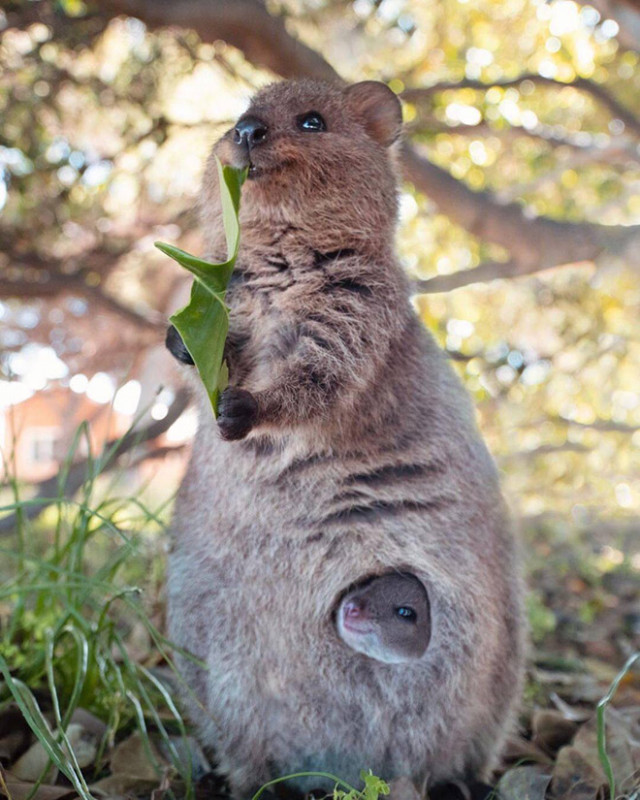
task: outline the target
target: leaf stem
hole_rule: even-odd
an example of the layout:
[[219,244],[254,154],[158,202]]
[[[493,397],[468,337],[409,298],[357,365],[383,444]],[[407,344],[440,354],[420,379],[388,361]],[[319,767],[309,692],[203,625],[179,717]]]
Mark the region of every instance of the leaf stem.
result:
[[302,777],[318,777],[327,778],[334,782],[336,785],[340,785],[346,788],[351,792],[357,792],[352,786],[333,774],[324,772],[315,772],[304,772],[294,773],[274,779],[264,784],[256,793],[251,800],[257,800],[269,787],[291,779]]

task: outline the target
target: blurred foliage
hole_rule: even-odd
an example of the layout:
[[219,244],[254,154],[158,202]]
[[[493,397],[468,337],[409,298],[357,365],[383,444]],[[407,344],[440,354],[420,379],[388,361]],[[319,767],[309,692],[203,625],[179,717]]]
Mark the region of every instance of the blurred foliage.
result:
[[[110,16],[101,6],[77,1],[28,3],[12,1],[0,15],[0,236],[2,291],[15,297],[0,304],[2,369],[38,389],[47,385],[47,373],[28,371],[34,341],[53,348],[67,372],[57,379],[64,384],[77,372],[141,375],[145,350],[161,343],[164,319],[184,300],[184,283],[176,268],[151,248],[154,239],[176,241],[192,252],[201,252],[193,211],[207,149],[244,107],[252,91],[275,77],[247,62],[240,51],[220,41],[202,44],[194,31],[175,28],[150,31],[138,19]],[[631,518],[640,503],[640,348],[637,323],[640,304],[640,283],[623,265],[578,264],[519,279],[481,284],[415,299],[421,316],[451,356],[479,411],[481,427],[504,472],[504,486],[520,514],[537,519],[554,511],[583,526],[601,517]],[[471,0],[273,0],[268,10],[285,16],[288,30],[322,53],[349,80],[381,78],[398,90],[466,80],[493,82],[530,74],[567,83],[587,78],[635,114],[640,94],[639,55],[619,45],[618,26],[591,6],[564,0],[546,2]],[[583,86],[549,86],[529,79],[508,87],[448,89],[404,106],[409,136],[431,160],[474,189],[490,188],[500,199],[521,201],[528,214],[621,225],[640,221],[640,135]],[[400,251],[408,270],[417,277],[444,275],[504,254],[494,245],[478,240],[437,212],[432,202],[406,183],[401,199]],[[640,569],[640,544],[629,542],[632,569]]]
[[[84,423],[76,432],[58,479],[55,497],[26,499],[15,477],[8,480],[11,502],[2,501],[0,512],[16,512],[15,540],[0,547],[0,732],[5,736],[7,728],[15,734],[26,723],[45,748],[48,758],[33,765],[28,784],[13,787],[30,798],[42,782],[55,783],[49,768],[52,764],[63,773],[82,800],[94,798],[86,782],[103,774],[105,753],[112,748],[115,740],[134,730],[151,754],[150,733],[166,746],[166,771],[182,780],[180,797],[193,797],[191,767],[180,755],[175,743],[186,740],[186,728],[167,685],[183,681],[172,662],[171,645],[157,627],[164,619],[162,560],[158,556],[158,534],[164,530],[168,499],[155,509],[148,506],[139,497],[121,493],[124,475],[105,473],[112,457],[108,450],[92,455],[88,426]],[[78,712],[91,716],[98,725],[92,755],[80,767],[69,739],[71,724]],[[89,453],[86,474],[76,501],[68,498],[69,466],[85,448]],[[29,521],[29,510],[35,503],[48,510],[34,526]],[[162,663],[169,678],[164,684],[153,672]],[[154,787],[163,771],[157,762],[151,767]],[[17,705],[24,719],[17,724],[14,710]],[[1,758],[13,760],[5,748]]]

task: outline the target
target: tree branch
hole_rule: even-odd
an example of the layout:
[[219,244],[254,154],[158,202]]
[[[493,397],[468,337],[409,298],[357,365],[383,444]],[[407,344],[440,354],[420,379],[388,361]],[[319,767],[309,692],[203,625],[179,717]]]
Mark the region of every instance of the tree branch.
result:
[[[105,309],[141,329],[155,332],[162,329],[165,323],[163,316],[155,312],[144,314],[122,303],[118,299],[107,293],[99,286],[87,281],[87,271],[80,269],[71,273],[62,271],[62,262],[45,260],[34,254],[17,257],[8,252],[11,266],[11,270],[4,268],[0,277],[0,296],[17,298],[38,297],[52,298],[65,293],[81,295],[94,301]],[[83,254],[83,260],[90,264],[96,253]],[[100,253],[115,261],[115,255]],[[24,270],[29,277],[24,277],[20,272]]]
[[506,463],[515,460],[526,460],[542,456],[555,455],[561,453],[585,453],[590,452],[590,448],[579,443],[566,442],[558,445],[546,444],[529,450],[517,451],[512,452],[496,457],[499,463]]
[[[415,281],[414,288],[417,293],[433,293],[448,292],[454,289],[477,283],[486,282],[497,279],[507,279],[530,273],[523,271],[518,262],[512,261],[498,262],[492,261],[483,263],[474,268],[462,270],[450,274],[440,275],[427,279]],[[531,272],[538,272],[537,267],[532,267]]]
[[484,119],[479,122],[470,124],[464,123],[449,124],[438,122],[430,118],[425,121],[415,121],[404,126],[405,134],[410,138],[416,135],[433,135],[439,133],[469,137],[488,136],[506,138],[527,138],[542,142],[553,148],[569,148],[589,157],[589,162],[608,161],[612,154],[619,159],[638,161],[640,157],[635,142],[628,138],[618,137],[614,146],[602,147],[583,141],[580,135],[567,131],[562,135],[556,133],[552,126],[539,123],[532,128],[511,124],[507,127],[495,127]]
[[258,66],[264,67],[284,77],[312,77],[332,81],[340,80],[339,75],[321,55],[289,34],[282,19],[271,15],[260,0],[103,0],[99,7],[113,14],[124,14],[140,18],[151,28],[174,26],[194,29],[204,43],[222,40],[242,51],[248,60]]
[[[500,203],[491,192],[475,192],[407,145],[402,154],[402,165],[406,179],[433,200],[444,214],[481,239],[501,245],[509,251],[511,258],[506,265],[485,265],[479,276],[458,278],[459,285],[501,277],[529,274],[562,264],[595,260],[605,251],[628,261],[634,266],[640,267],[640,226],[605,226],[586,223],[563,222],[544,217],[528,218],[519,205]],[[177,25],[197,30],[203,41],[224,40],[242,50],[247,59],[260,66],[265,66],[284,77],[310,77],[339,81],[337,73],[319,54],[297,40],[287,32],[282,20],[271,16],[260,0],[104,0],[100,9],[137,16],[151,27]],[[579,79],[572,84],[565,84],[534,74],[527,74],[495,85],[514,85],[527,79],[539,84],[578,88],[592,92],[628,125],[640,132],[640,122],[601,86],[585,79]],[[438,84],[418,90],[406,90],[404,97],[411,98],[411,92],[432,93],[448,88],[476,85],[480,88],[488,88],[484,83],[466,81],[453,84]]]
[[578,151],[573,152],[569,157],[559,158],[555,167],[541,174],[524,184],[514,184],[500,190],[497,196],[502,201],[508,201],[537,191],[546,184],[557,182],[565,170],[573,170],[579,172],[586,166],[590,165],[597,161],[604,163],[611,167],[617,164],[626,168],[630,160],[638,159],[640,152],[630,156],[627,148],[618,142],[605,148],[591,147]]
[[462,79],[458,81],[452,81],[440,82],[427,87],[410,88],[401,93],[401,97],[408,102],[415,103],[439,93],[450,90],[465,89],[487,90],[494,87],[505,88],[517,86],[526,81],[539,85],[550,86],[557,88],[573,88],[589,93],[609,109],[613,116],[623,121],[625,125],[637,135],[640,135],[640,119],[621,103],[600,84],[586,78],[578,77],[571,82],[564,82],[534,73],[525,73],[513,79],[505,79],[492,82],[487,82],[471,79]]
[[640,267],[640,226],[609,226],[559,221],[545,217],[527,218],[518,203],[500,203],[490,191],[474,191],[442,169],[419,155],[411,145],[405,144],[403,152],[402,165],[407,179],[434,201],[441,212],[479,238],[502,246],[510,252],[511,259],[504,264],[493,262],[484,266],[480,275],[472,276],[473,270],[466,271],[458,278],[453,275],[441,277],[439,284],[431,284],[430,291],[444,291],[443,286],[465,285],[469,283],[535,273],[555,266],[597,259],[605,251],[628,261],[632,266]]
[[111,295],[106,293],[98,286],[91,286],[85,285],[84,292],[86,296],[92,299],[106,310],[116,314],[136,326],[153,332],[164,331],[166,324],[166,318],[161,313],[152,310],[144,314],[125,305]]
[[599,432],[633,434],[640,430],[640,426],[616,422],[613,420],[597,419],[590,423],[584,423],[561,416],[547,418],[558,423],[563,423],[569,426],[585,429],[595,430]]

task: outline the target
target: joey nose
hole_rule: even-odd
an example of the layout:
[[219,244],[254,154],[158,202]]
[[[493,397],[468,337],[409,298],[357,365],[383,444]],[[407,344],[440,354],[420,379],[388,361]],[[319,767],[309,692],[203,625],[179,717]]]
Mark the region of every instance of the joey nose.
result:
[[255,146],[264,142],[267,135],[267,127],[261,120],[256,117],[249,116],[240,120],[235,127],[233,136],[235,144],[243,145],[250,149]]
[[353,601],[349,601],[344,605],[343,610],[344,617],[349,619],[353,619],[360,618],[364,615],[362,605]]

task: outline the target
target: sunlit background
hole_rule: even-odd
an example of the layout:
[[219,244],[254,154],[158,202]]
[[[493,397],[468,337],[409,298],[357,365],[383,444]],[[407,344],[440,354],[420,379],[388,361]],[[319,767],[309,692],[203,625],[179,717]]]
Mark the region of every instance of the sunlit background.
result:
[[[97,9],[78,0],[52,1],[13,3],[0,13],[0,440],[6,470],[33,487],[57,473],[81,420],[89,419],[95,448],[123,434],[133,422],[142,427],[167,419],[166,429],[114,463],[130,485],[170,499],[177,486],[196,424],[193,409],[168,417],[181,388],[181,377],[162,345],[167,316],[187,300],[188,282],[173,263],[152,248],[158,238],[202,253],[195,209],[205,156],[212,143],[244,109],[253,91],[278,77],[223,40],[203,41],[189,28],[147,27],[142,20],[116,15],[108,2]],[[640,225],[640,83],[637,29],[607,14],[607,3],[467,0],[285,0],[268,4],[270,13],[286,18],[286,31],[322,54],[347,80],[380,79],[404,96],[406,132],[419,153],[474,191],[489,190],[500,203],[519,202],[527,221],[541,217],[614,226]],[[504,489],[524,533],[528,565],[534,579],[553,552],[568,562],[564,573],[640,575],[639,507],[640,503],[640,287],[636,266],[605,248],[597,258],[556,264],[551,269],[415,296],[416,309],[451,358],[477,407],[479,424],[502,471]],[[402,183],[398,246],[407,271],[416,278],[444,277],[509,256],[505,247],[474,235],[438,210],[438,199]],[[550,593],[536,582],[531,604],[536,633],[561,636],[562,619],[550,609]],[[583,622],[589,624],[617,597],[604,587]],[[640,636],[640,620],[621,623],[630,642]],[[411,89],[439,87],[412,99]]]

